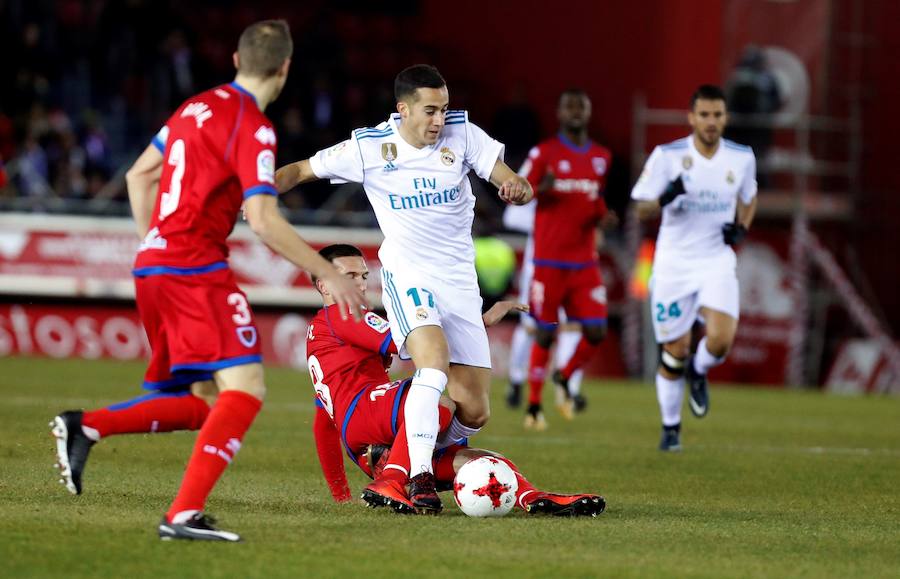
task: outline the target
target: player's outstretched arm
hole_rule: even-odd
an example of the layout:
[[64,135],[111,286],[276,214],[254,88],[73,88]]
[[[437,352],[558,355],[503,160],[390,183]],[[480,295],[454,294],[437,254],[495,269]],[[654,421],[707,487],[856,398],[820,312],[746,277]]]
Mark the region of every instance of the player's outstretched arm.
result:
[[507,165],[502,160],[498,159],[495,164],[490,176],[490,182],[499,189],[499,195],[502,200],[508,203],[516,205],[522,205],[528,203],[535,196],[531,185],[527,179],[517,174]]
[[278,169],[275,175],[275,180],[276,188],[279,194],[289,191],[298,185],[319,179],[312,170],[308,159],[288,164]]
[[147,234],[151,220],[163,164],[163,155],[156,146],[151,144],[146,148],[127,172],[125,176],[128,196],[138,235],[140,239],[144,239]]
[[271,195],[259,194],[246,199],[244,207],[246,218],[251,228],[264,243],[292,263],[325,281],[333,298],[340,306],[339,310],[342,318],[346,319],[348,311],[358,320],[362,319],[366,305],[364,296],[356,287],[352,280],[339,274],[332,264],[327,261],[306,243],[294,230],[281,214],[277,204],[277,198]]
[[313,432],[318,456],[322,470],[330,491],[335,502],[344,502],[352,500],[343,462],[343,455],[341,449],[339,433],[331,418],[323,407],[317,406],[314,419]]
[[738,199],[737,216],[736,221],[746,229],[749,230],[754,219],[757,206],[758,197],[754,196],[752,200],[749,204],[745,204],[742,200]]
[[529,306],[525,304],[520,303],[510,300],[504,300],[496,303],[486,312],[482,316],[485,326],[493,326],[504,318],[506,314],[512,311],[525,312],[529,312]]

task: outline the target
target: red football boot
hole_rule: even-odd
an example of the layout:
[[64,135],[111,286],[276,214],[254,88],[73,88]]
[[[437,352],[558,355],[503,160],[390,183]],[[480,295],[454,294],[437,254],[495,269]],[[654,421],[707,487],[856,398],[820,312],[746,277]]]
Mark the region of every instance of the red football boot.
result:
[[590,516],[595,517],[604,511],[606,507],[606,502],[604,498],[598,495],[586,494],[576,494],[568,495],[537,491],[522,497],[523,505],[528,514],[547,514],[557,516]]
[[399,481],[388,479],[380,479],[374,481],[365,487],[361,496],[362,500],[370,507],[375,508],[383,506],[390,507],[395,513],[404,514],[415,514],[416,510],[407,495],[405,487]]

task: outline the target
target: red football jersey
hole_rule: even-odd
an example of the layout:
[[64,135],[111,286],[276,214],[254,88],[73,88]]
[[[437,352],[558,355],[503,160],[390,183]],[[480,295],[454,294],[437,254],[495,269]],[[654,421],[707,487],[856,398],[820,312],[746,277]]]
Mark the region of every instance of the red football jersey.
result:
[[259,108],[251,94],[234,82],[206,91],[189,99],[178,108],[153,140],[153,144],[164,154],[163,169],[149,233],[142,243],[135,262],[136,273],[147,272],[156,273],[160,266],[191,270],[214,264],[224,266],[228,253],[226,239],[232,230],[244,199],[256,194],[278,195],[274,185],[276,137],[271,123]]
[[342,423],[344,416],[357,393],[366,386],[383,384],[391,382],[386,369],[390,366],[391,355],[397,351],[392,339],[388,321],[373,312],[366,312],[363,322],[357,322],[351,317],[342,321],[336,304],[320,310],[310,323],[307,335],[307,355],[309,371],[318,400],[339,427]]
[[532,148],[520,171],[521,175],[528,179],[535,191],[547,173],[552,173],[555,177],[552,189],[536,194],[537,203],[533,235],[534,239],[534,264],[539,265],[563,267],[579,266],[595,262],[597,258],[596,245],[596,226],[607,210],[603,194],[612,157],[609,150],[591,141],[580,147],[571,142],[561,134]]

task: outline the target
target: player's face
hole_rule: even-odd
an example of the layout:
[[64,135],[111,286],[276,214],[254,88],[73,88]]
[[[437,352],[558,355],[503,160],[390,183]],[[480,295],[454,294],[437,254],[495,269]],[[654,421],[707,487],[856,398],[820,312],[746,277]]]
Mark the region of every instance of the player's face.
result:
[[398,108],[409,136],[416,141],[410,144],[419,147],[431,145],[436,143],[444,126],[445,114],[448,109],[449,101],[449,94],[446,86],[439,88],[417,88],[414,97],[406,101],[398,102]]
[[358,289],[365,295],[367,287],[367,280],[369,275],[369,271],[364,258],[360,256],[346,256],[333,259],[332,262],[338,272],[354,281]]
[[591,115],[591,103],[586,95],[570,94],[564,94],[560,100],[558,110],[558,118],[562,129],[575,132],[579,131],[585,128],[589,122]]
[[689,114],[689,121],[694,133],[701,142],[708,146],[715,146],[718,142],[722,135],[727,121],[725,102],[720,99],[715,100],[699,99],[695,102],[693,109]]

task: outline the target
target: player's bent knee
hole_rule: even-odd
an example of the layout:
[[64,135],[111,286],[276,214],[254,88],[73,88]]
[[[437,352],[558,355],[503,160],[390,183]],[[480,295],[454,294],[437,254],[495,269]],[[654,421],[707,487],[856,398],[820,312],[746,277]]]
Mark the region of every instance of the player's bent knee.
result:
[[718,358],[725,357],[728,353],[731,347],[733,338],[731,337],[711,335],[707,335],[706,347],[710,354]]
[[218,390],[213,380],[207,380],[206,381],[194,382],[190,388],[192,395],[203,400],[208,406],[213,406],[217,398]]
[[260,400],[264,400],[266,392],[263,370],[261,364],[255,363],[231,367],[220,370],[215,373],[215,382],[220,392],[231,390],[243,392],[252,396]]
[[686,357],[680,357],[673,354],[664,348],[660,352],[660,362],[661,368],[670,375],[665,377],[672,379],[682,376],[684,374],[685,370]]

